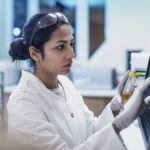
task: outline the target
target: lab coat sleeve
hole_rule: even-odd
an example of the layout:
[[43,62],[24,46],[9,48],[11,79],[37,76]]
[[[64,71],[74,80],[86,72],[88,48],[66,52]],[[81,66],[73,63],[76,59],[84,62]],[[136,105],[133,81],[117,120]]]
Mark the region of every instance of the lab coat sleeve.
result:
[[26,102],[27,101],[17,101],[17,103],[11,103],[11,102],[8,104],[9,124],[8,123],[9,128],[8,132],[10,137],[13,136],[18,141],[22,143],[22,140],[25,144],[31,145],[32,149],[41,150],[113,150],[111,149],[118,150],[125,150],[125,148],[122,144],[114,130],[111,124],[109,124],[102,129],[97,132],[89,137],[86,141],[79,145],[75,147],[69,147],[65,141],[61,138],[57,131],[55,127],[55,125],[50,122],[47,121],[45,116],[40,108],[40,106],[30,103],[30,101]]
[[110,105],[110,102],[109,105],[108,103],[102,112],[97,119],[96,123],[95,124],[95,131],[96,131],[104,127],[106,124],[111,123],[113,123],[111,122],[115,119],[114,118]]

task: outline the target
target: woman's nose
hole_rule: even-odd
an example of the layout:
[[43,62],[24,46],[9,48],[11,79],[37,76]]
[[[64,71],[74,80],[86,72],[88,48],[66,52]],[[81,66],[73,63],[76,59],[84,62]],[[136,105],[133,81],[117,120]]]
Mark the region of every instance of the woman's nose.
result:
[[71,47],[68,49],[68,52],[66,58],[68,59],[72,58],[71,59],[75,57],[74,49]]

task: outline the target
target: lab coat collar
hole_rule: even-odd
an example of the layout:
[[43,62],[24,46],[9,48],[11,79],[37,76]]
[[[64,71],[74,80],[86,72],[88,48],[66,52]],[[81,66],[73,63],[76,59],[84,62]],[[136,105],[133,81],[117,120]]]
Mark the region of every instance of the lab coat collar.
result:
[[34,82],[37,83],[41,88],[41,86],[45,88],[46,88],[45,84],[37,77],[34,75],[34,67],[28,69],[22,70],[22,78],[23,78],[28,81],[29,79],[31,82],[31,79],[34,84]]
[[[50,97],[54,97],[56,100],[56,96],[58,100],[64,103],[65,101],[61,99],[63,98],[59,96],[55,93],[48,89],[44,83],[37,77],[34,75],[34,67],[28,69],[22,70],[22,76],[23,80],[20,82],[24,81],[22,82],[27,82],[24,84],[29,84],[26,86],[30,86],[31,83],[33,87],[34,85],[34,88],[38,89],[38,91],[42,91],[43,89],[43,93],[45,91]],[[58,79],[61,85],[64,87],[66,85],[64,85],[62,77],[61,76],[63,75],[58,75]],[[65,88],[63,88],[65,93],[66,98],[67,100],[67,96]]]

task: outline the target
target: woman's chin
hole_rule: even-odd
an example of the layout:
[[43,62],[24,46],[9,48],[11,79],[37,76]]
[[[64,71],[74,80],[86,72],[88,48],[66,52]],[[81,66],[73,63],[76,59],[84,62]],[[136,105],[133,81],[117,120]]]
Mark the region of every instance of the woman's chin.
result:
[[71,70],[69,69],[66,70],[59,74],[61,75],[65,75],[69,74]]

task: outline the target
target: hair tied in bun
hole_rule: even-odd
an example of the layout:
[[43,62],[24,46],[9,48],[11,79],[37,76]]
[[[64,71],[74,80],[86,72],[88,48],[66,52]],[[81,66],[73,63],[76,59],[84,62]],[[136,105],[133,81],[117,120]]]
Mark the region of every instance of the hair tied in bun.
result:
[[29,53],[25,46],[23,42],[23,38],[21,37],[22,38],[18,38],[14,40],[13,40],[10,46],[9,54],[12,58],[13,61],[18,60],[24,60],[28,58],[29,58]]

